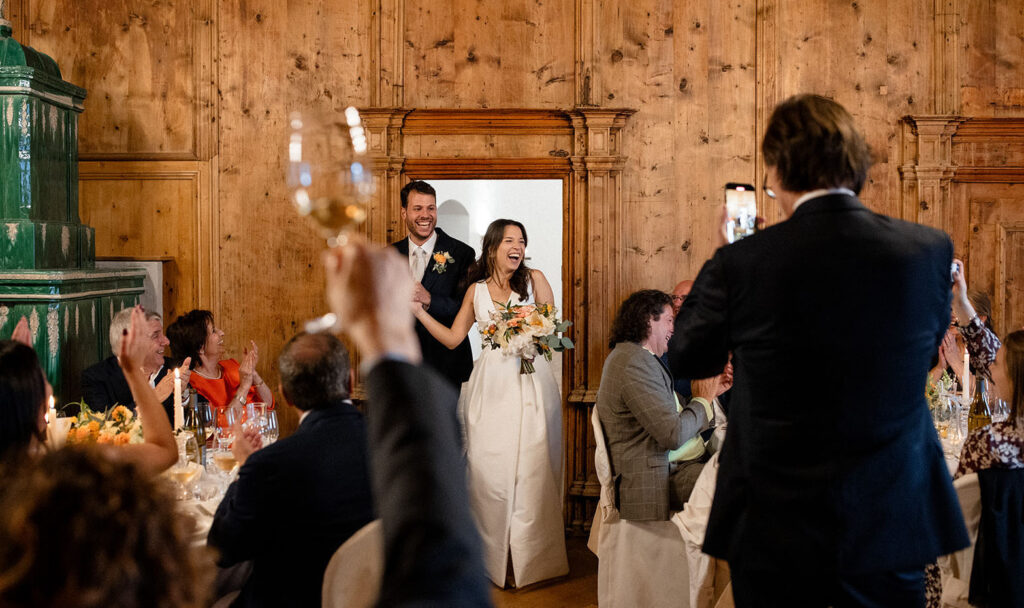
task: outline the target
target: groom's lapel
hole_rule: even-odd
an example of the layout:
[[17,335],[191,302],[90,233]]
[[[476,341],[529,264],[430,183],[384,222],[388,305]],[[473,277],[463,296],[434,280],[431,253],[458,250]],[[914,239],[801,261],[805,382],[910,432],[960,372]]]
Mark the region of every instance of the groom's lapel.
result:
[[439,229],[435,229],[437,236],[433,251],[430,253],[421,283],[428,292],[439,279],[441,275],[437,272],[433,270],[435,263],[433,256],[434,252],[441,252],[446,251],[448,237]]

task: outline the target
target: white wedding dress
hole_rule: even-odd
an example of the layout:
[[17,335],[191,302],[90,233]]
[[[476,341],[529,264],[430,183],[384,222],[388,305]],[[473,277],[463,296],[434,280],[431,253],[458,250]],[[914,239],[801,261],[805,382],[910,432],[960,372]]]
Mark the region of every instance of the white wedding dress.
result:
[[[507,558],[511,555],[515,584],[519,587],[568,573],[562,514],[562,418],[560,394],[550,365],[542,356],[534,359],[535,373],[520,375],[520,358],[506,356],[500,351],[485,346],[460,394],[460,407],[466,438],[470,502],[483,542],[485,567],[489,578],[500,588],[506,581]],[[474,286],[474,309],[479,328],[487,328],[494,307],[486,283],[480,282]],[[518,296],[513,292],[513,303],[519,303]]]

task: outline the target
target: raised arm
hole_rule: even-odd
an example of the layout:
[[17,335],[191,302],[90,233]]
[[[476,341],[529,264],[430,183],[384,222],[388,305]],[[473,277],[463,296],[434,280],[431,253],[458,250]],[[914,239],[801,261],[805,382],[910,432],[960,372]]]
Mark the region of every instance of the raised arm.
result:
[[146,474],[155,475],[166,469],[176,462],[178,457],[177,447],[169,420],[142,370],[147,351],[151,346],[143,339],[146,329],[145,315],[137,305],[132,312],[132,322],[122,341],[119,356],[119,362],[132,394],[143,431],[144,443],[122,446],[107,446],[110,456],[131,462]]
[[418,305],[413,308],[414,315],[424,326],[434,338],[450,349],[455,349],[466,337],[474,321],[473,300],[476,286],[471,286],[466,292],[461,306],[451,328],[446,327]]

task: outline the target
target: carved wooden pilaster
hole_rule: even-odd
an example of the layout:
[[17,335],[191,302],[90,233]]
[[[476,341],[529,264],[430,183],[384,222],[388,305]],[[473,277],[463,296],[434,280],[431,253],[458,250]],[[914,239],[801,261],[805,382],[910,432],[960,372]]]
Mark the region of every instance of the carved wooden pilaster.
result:
[[359,110],[368,136],[369,149],[373,160],[373,171],[376,188],[372,205],[364,230],[365,234],[374,242],[389,243],[405,235],[400,228],[400,192],[405,180],[402,174],[405,158],[402,154],[402,128],[404,121],[410,110],[394,108],[373,108]]
[[[932,115],[905,117],[902,127],[903,144],[902,149],[903,161],[899,169],[902,183],[901,192],[901,213],[904,219],[944,229],[957,225],[955,205],[951,201],[950,185],[956,170],[952,156],[952,138],[964,118],[956,116],[942,116]],[[956,243],[959,251],[964,243]]]
[[600,488],[593,466],[593,439],[590,417],[607,349],[605,342],[622,289],[618,274],[621,245],[622,173],[625,162],[620,136],[627,119],[635,111],[618,109],[578,108],[571,113],[574,131],[573,170],[570,187],[576,190],[577,207],[575,213],[576,230],[569,250],[573,258],[571,267],[585,271],[573,273],[572,289],[578,296],[574,319],[578,328],[576,335],[590,342],[574,351],[573,382],[566,419],[567,441],[567,470],[570,474],[568,525],[579,531],[589,526]]

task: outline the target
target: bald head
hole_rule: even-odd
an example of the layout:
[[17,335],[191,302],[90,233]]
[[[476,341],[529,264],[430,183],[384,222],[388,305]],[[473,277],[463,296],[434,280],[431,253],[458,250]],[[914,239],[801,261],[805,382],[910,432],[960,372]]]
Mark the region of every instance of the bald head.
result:
[[348,352],[344,346],[336,337],[330,335],[300,333],[292,338],[284,347],[278,361],[282,390],[287,401],[296,408],[305,411],[327,407],[349,397],[349,386],[350,368]]
[[678,283],[672,291],[672,303],[673,313],[677,314],[682,304],[690,292],[694,283],[692,280],[683,280]]

